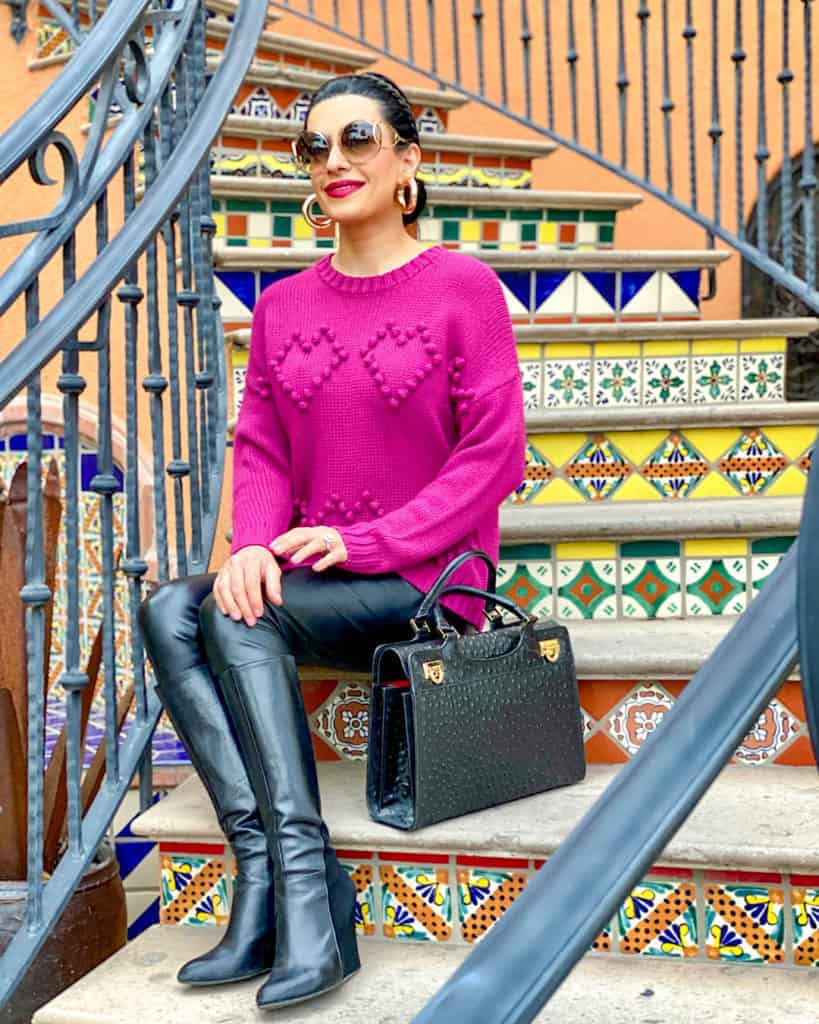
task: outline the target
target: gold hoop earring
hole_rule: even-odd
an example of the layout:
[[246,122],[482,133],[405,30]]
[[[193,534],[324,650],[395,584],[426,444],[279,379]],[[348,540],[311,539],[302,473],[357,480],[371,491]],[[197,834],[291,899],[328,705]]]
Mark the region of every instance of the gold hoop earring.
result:
[[[415,210],[418,199],[418,186],[416,178],[412,177],[403,185],[399,185],[396,190],[395,195],[396,200],[405,214],[411,214]],[[409,202],[407,202],[405,191],[409,186],[410,194]]]
[[305,220],[315,229],[327,227],[333,223],[333,218],[329,216],[314,216],[310,209],[313,203],[317,198],[317,193],[310,193],[303,202],[302,207],[302,213]]

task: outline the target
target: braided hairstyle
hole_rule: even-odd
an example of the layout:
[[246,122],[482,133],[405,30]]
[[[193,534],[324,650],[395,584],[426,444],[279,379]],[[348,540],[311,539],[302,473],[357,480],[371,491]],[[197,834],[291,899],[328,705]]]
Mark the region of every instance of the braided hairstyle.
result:
[[[420,143],[418,129],[410,103],[406,95],[392,79],[375,71],[339,75],[327,80],[312,96],[305,115],[305,123],[313,106],[322,100],[341,95],[359,95],[377,100],[381,106],[383,119],[391,125],[406,142],[397,142],[395,148],[399,151],[411,142]],[[414,211],[402,215],[403,224],[408,225],[419,217],[426,205],[426,189],[423,181],[417,178],[418,198]]]

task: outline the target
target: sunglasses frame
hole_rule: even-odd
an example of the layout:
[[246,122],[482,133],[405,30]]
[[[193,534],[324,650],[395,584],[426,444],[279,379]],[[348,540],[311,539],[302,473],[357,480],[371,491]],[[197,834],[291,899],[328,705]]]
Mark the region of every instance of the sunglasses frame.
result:
[[[344,131],[352,124],[362,121],[373,127],[373,136],[379,144],[377,151],[361,160],[351,158],[345,151],[345,158],[355,166],[363,164],[374,158],[381,149],[394,147],[398,142],[409,142],[413,140],[403,138],[391,124],[380,120],[374,121],[367,118],[354,118],[342,127],[339,136],[343,135]],[[291,151],[295,165],[301,171],[309,173],[310,169],[310,163],[305,164],[298,154],[298,143],[308,133],[303,130],[290,144]],[[381,127],[382,123],[386,125],[393,135],[391,146],[385,146]],[[327,160],[332,150],[332,142],[324,132],[311,132],[308,134],[321,136],[327,145]]]

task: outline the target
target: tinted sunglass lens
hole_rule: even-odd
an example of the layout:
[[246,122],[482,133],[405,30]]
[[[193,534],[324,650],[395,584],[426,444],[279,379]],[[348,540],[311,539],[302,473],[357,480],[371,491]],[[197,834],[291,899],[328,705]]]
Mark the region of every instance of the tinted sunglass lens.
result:
[[356,120],[345,126],[342,133],[341,143],[344,150],[352,159],[366,157],[375,152],[379,146],[377,135],[377,127],[365,120]]

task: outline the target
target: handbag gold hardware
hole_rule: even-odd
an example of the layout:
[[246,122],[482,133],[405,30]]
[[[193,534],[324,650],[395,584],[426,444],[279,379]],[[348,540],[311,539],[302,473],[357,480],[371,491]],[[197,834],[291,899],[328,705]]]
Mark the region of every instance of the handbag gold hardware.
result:
[[549,662],[556,662],[560,654],[560,640],[553,638],[540,641],[539,646],[540,654],[546,658]]
[[429,680],[434,684],[438,685],[443,681],[444,675],[444,669],[443,662],[439,661],[428,662],[423,664],[424,677]]

